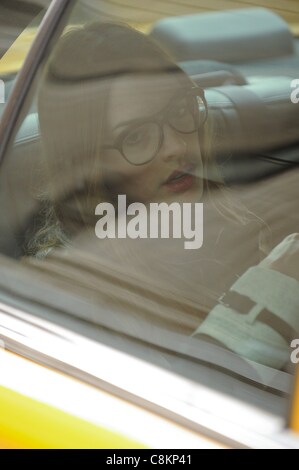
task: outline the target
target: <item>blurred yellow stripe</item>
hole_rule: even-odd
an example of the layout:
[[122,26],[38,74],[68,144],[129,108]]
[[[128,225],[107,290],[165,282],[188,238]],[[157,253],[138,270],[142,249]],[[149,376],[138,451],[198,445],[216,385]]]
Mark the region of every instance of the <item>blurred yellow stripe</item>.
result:
[[294,382],[293,393],[291,403],[289,421],[289,425],[290,429],[298,433],[299,433],[299,366],[297,366]]
[[3,75],[11,73],[16,73],[21,67],[28,53],[32,43],[36,35],[37,29],[28,28],[22,32],[13,44],[2,57],[0,63],[0,74]]
[[7,388],[0,386],[0,448],[116,448],[143,448],[145,446],[131,439],[129,439],[117,433],[93,424],[55,408],[27,397]]

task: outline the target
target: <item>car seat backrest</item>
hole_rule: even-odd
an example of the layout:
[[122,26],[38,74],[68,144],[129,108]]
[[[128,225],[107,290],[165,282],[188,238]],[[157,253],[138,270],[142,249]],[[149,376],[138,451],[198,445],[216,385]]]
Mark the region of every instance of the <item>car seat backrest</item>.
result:
[[[290,99],[290,80],[286,78],[277,78],[243,86],[222,86],[206,89],[206,96],[210,114],[217,126],[216,136],[213,142],[216,157],[221,166],[224,177],[228,183],[251,181],[274,173],[299,161],[299,106],[294,105]],[[37,113],[33,109],[25,119],[16,137],[15,142],[7,154],[1,167],[0,178],[0,252],[16,258],[22,255],[27,234],[34,231],[36,221],[41,205],[41,195],[46,185]],[[261,154],[270,156],[270,160],[260,159]]]
[[215,156],[222,171],[222,175],[227,184],[252,182],[274,174],[299,163],[299,106],[294,105],[290,98],[291,89],[290,85],[291,80],[285,77],[281,77],[246,85],[241,87],[235,86],[208,88],[205,93],[209,108],[209,113],[213,118],[215,130],[215,136],[213,146]]

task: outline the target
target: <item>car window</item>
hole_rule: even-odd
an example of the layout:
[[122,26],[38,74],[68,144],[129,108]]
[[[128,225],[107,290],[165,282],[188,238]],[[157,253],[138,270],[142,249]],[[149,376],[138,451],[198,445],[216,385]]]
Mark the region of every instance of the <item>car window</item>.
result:
[[36,35],[38,27],[51,1],[43,0],[33,2],[26,1],[14,2],[3,2],[0,7],[1,11],[0,57],[0,113],[2,113],[5,103],[7,102],[11,92],[15,78],[23,63],[31,45]]
[[[292,1],[285,10],[257,2],[235,2],[225,10],[221,2],[191,2],[188,7],[173,2],[153,2],[150,6],[81,0],[64,15],[47,51],[15,124],[0,172],[1,250],[3,275],[0,279],[1,294],[8,304],[86,336],[96,341],[281,416],[285,415],[294,369],[292,341],[298,337],[299,283],[298,203],[299,121],[299,41],[294,32],[298,31],[299,11]],[[20,67],[12,62],[12,70],[0,68],[2,77],[13,76]],[[37,27],[41,17],[32,26],[24,25],[25,35]]]

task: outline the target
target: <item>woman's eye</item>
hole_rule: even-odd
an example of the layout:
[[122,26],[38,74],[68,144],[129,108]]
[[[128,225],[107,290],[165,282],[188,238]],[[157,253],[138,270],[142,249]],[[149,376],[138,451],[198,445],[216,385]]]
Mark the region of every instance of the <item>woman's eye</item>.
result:
[[189,109],[185,102],[184,104],[181,105],[175,108],[174,113],[174,117],[178,118],[182,118],[189,114]]
[[140,130],[132,132],[126,137],[125,142],[126,140],[126,145],[135,145],[141,142],[144,136],[144,130]]
[[187,107],[183,106],[185,107],[181,107],[178,111],[177,113],[179,117],[185,116],[188,112],[188,111]]

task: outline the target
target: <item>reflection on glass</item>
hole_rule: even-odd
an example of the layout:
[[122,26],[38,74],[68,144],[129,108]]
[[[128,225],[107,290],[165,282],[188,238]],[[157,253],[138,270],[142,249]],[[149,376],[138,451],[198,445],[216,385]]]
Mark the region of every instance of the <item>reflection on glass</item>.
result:
[[[14,240],[21,240],[20,256],[24,267],[62,284],[73,300],[63,306],[67,312],[111,332],[117,347],[126,342],[144,346],[146,359],[200,381],[213,382],[209,368],[216,368],[263,387],[283,392],[288,386],[279,388],[275,379],[280,370],[283,378],[292,371],[290,342],[298,333],[298,259],[297,170],[289,165],[284,172],[271,173],[270,165],[284,158],[279,152],[293,152],[298,146],[294,122],[280,140],[278,131],[272,139],[271,126],[264,127],[266,111],[272,103],[262,87],[234,85],[230,95],[224,84],[203,87],[201,81],[208,80],[207,72],[192,77],[150,37],[126,25],[103,21],[83,21],[77,9],[74,13],[41,71],[34,97],[37,102],[37,113],[28,114],[24,122],[38,130],[34,144],[25,148],[17,140],[4,169],[12,176],[11,162],[22,161],[24,173],[30,176],[30,197],[8,216],[13,227]],[[203,204],[203,246],[194,250],[185,250],[183,237],[175,236],[177,227],[171,223],[176,220],[183,225],[187,207],[197,208],[196,204]],[[173,227],[165,237],[140,236],[134,239],[125,231],[121,237],[109,237],[107,227],[121,224],[125,218],[127,227],[134,224],[135,232],[149,226],[152,203],[167,211],[167,218],[157,221],[162,235],[165,220]],[[275,94],[275,120],[284,130],[291,117],[297,119],[299,115],[284,102],[277,105]],[[107,231],[107,237],[97,237],[95,229],[100,217],[106,218],[101,228]],[[115,209],[112,213],[98,214],[96,208],[100,203],[109,204]],[[125,195],[126,205],[119,209],[118,199]],[[220,375],[214,382],[228,390]],[[78,297],[86,302],[83,312],[78,303]],[[19,200],[22,186],[18,185],[15,200]],[[209,364],[205,375],[200,373],[205,363]],[[229,176],[233,175],[237,184],[229,184]],[[86,12],[86,2],[78,4]],[[19,220],[27,220],[21,230]],[[58,306],[63,296],[54,299]]]

